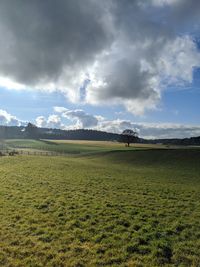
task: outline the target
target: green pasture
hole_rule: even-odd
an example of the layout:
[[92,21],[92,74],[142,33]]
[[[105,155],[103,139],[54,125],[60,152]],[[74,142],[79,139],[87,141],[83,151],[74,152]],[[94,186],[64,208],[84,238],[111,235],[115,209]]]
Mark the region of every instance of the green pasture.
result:
[[[33,267],[46,266],[60,267],[69,266],[81,267],[86,266],[154,266],[200,266],[200,150],[188,149],[124,149],[114,148],[104,144],[99,149],[101,153],[72,157],[48,157],[28,156],[0,157],[0,266],[29,266]],[[80,149],[81,144],[61,144],[68,151],[74,151]],[[94,145],[82,144],[81,152],[95,151]],[[39,141],[26,140],[30,144],[37,146]],[[46,143],[46,147],[53,145]]]
[[[98,154],[103,152],[118,151],[125,151],[147,149],[173,149],[177,147],[173,146],[160,145],[142,144],[137,143],[133,144],[129,147],[125,147],[125,144],[117,142],[94,141],[90,141],[84,140],[85,141],[77,140],[43,140],[21,139],[9,139],[4,141],[3,146],[7,149],[19,149],[23,150],[31,149],[44,151],[48,151],[66,154],[75,155],[81,155]],[[183,147],[178,147],[179,148],[185,148]]]
[[[60,153],[71,154],[81,154],[96,153],[109,151],[118,149],[120,150],[124,150],[125,148],[124,144],[121,144],[112,142],[80,141],[75,142],[70,141],[56,140],[39,140],[19,139],[13,139],[9,140],[6,140],[5,143],[7,147],[7,148],[14,149],[29,149],[27,148],[47,151],[51,151]],[[133,147],[132,147],[128,149],[133,149]]]

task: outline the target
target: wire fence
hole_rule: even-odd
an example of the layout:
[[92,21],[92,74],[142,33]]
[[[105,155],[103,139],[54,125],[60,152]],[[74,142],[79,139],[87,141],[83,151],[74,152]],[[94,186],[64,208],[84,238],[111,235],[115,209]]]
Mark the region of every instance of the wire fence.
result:
[[31,150],[16,149],[18,150],[14,149],[3,149],[1,150],[0,151],[0,156],[10,156],[23,155],[27,155],[44,156],[66,156],[67,154],[63,152],[64,153],[52,151],[40,151],[32,150],[30,149]]

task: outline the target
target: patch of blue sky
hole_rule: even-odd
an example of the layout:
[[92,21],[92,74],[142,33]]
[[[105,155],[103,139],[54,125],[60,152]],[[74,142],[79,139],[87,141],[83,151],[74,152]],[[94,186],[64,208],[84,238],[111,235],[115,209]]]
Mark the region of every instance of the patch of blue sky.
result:
[[37,116],[46,116],[52,113],[53,113],[53,111],[52,107],[57,105],[62,106],[66,103],[66,101],[62,94],[61,94],[57,92],[53,93],[47,93],[39,91],[35,91],[31,90],[30,91],[20,90],[22,91],[9,90],[2,88],[0,88],[0,109],[6,110],[9,113],[14,115],[23,120],[30,121],[34,120]]

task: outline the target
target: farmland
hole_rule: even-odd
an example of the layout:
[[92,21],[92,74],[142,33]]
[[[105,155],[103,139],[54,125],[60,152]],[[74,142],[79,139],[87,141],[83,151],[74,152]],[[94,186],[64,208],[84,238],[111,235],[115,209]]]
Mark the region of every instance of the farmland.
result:
[[29,140],[24,141],[16,140],[9,140],[6,145],[17,148],[24,147],[31,149],[59,149],[65,152],[67,156],[48,157],[42,156],[26,156],[0,157],[0,254],[0,266],[53,266],[57,267],[68,266],[179,266],[200,266],[200,149],[170,149],[160,146],[156,147],[137,145],[127,149],[121,144],[94,142],[66,142],[56,141],[52,143]]
[[173,148],[171,149],[178,148],[180,149],[188,147],[178,146],[155,145],[147,144],[135,144],[126,149],[122,143],[114,142],[91,141],[73,140],[43,140],[21,139],[11,139],[3,141],[3,146],[7,149],[11,149],[22,150],[26,149],[33,150],[50,151],[60,153],[67,154],[71,156],[76,155],[81,155],[98,154],[102,152],[119,151],[127,150],[150,149],[160,149],[158,148],[166,149]]
[[[120,150],[124,150],[124,146],[121,144],[113,142],[109,142],[87,141],[74,141],[52,140],[43,140],[15,139],[7,140],[5,143],[6,147],[12,149],[33,149],[47,151],[51,151],[65,154],[69,154],[70,156],[78,154],[82,155],[87,154],[103,152],[119,149]],[[133,150],[133,147],[129,148]]]

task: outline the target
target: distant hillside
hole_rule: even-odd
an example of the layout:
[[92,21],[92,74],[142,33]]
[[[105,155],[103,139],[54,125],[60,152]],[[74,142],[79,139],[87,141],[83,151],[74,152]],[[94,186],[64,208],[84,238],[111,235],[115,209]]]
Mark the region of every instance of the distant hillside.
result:
[[150,140],[140,139],[141,143],[159,144],[172,145],[191,145],[196,146],[200,145],[200,136],[196,137],[186,138],[181,139],[177,138],[169,139],[156,139]]
[[120,136],[119,134],[110,133],[102,131],[92,130],[83,129],[71,130],[51,129],[49,128],[38,128],[32,124],[29,123],[27,127],[7,126],[0,126],[0,139],[20,139],[24,138],[39,139],[72,140],[85,140],[106,141],[118,141]]
[[[76,140],[85,140],[106,141],[120,141],[121,134],[110,133],[102,131],[92,130],[87,129],[67,130],[56,129],[44,128],[39,128],[34,125],[29,123],[27,127],[19,126],[0,126],[0,139],[22,139],[26,138],[33,139],[39,139]],[[200,135],[199,137],[195,137],[180,139],[176,138],[170,139],[155,139],[149,140],[141,138],[137,138],[138,143],[154,144],[177,145],[195,145],[200,146]]]

